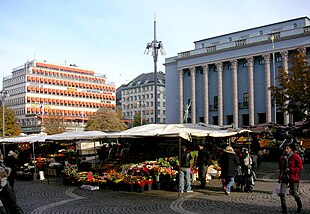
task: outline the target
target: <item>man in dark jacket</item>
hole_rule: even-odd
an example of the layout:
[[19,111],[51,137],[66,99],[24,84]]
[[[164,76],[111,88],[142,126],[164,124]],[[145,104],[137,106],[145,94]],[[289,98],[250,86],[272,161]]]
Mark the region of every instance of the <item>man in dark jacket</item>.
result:
[[287,144],[283,146],[284,150],[284,154],[280,157],[279,166],[280,173],[279,176],[279,181],[281,184],[281,188],[279,196],[280,196],[281,202],[282,213],[287,214],[286,197],[285,198],[287,187],[289,186],[291,194],[294,197],[297,204],[297,213],[300,213],[302,208],[302,204],[301,200],[297,191],[300,178],[300,173],[303,168],[302,160],[298,154],[293,152],[292,149],[293,145],[291,144]]
[[209,152],[204,148],[204,144],[202,143],[201,142],[198,146],[198,154],[196,162],[196,166],[198,167],[198,174],[200,182],[200,188],[203,189],[205,188],[206,180],[206,176],[208,165],[209,165],[211,161],[210,160]]
[[187,150],[185,146],[182,146],[182,151],[180,165],[180,176],[179,174],[180,191],[181,193],[186,192],[193,192],[191,189],[190,173],[191,159],[192,159],[191,155]]
[[236,173],[236,168],[238,167],[239,163],[239,159],[238,157],[231,146],[227,146],[222,154],[220,159],[221,169],[221,175],[223,183],[223,189],[226,195],[228,195],[229,194],[231,190],[231,186],[232,186],[234,182],[234,178]]

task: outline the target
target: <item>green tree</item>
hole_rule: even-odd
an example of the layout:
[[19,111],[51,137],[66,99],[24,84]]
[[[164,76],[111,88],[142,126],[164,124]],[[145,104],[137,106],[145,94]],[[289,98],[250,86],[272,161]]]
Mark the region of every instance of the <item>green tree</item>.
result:
[[[21,129],[18,123],[14,112],[12,109],[6,107],[4,108],[5,122],[5,136],[8,137],[18,136],[21,132]],[[1,125],[0,123],[1,130],[2,135],[3,133],[2,134],[3,127],[2,108],[1,106]]]
[[[141,124],[141,114],[140,113],[136,113],[134,116],[133,126],[135,127],[136,126],[140,126]],[[146,119],[142,118],[142,125],[143,125],[147,124],[145,122],[145,120]]]
[[64,117],[60,115],[50,115],[46,118],[44,118],[43,123],[44,128],[44,132],[49,135],[62,133],[65,132],[67,127],[64,121]]
[[293,115],[295,119],[297,118],[302,120],[305,119],[310,111],[310,68],[308,64],[306,54],[301,52],[296,52],[292,57],[291,61],[291,65],[287,73],[282,66],[279,70],[279,74],[277,77],[279,84],[277,87],[272,86],[270,88],[272,91],[273,98],[276,99],[276,102],[282,105],[284,110]]
[[126,124],[121,121],[119,114],[115,111],[109,108],[101,108],[97,110],[96,114],[89,117],[89,120],[85,128],[85,130],[89,131],[91,130],[104,131],[122,131],[126,129],[127,128]]

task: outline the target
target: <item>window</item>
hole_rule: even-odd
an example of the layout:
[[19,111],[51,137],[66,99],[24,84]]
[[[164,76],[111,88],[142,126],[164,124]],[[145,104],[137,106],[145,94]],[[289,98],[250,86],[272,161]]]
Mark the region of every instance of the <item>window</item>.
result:
[[235,46],[241,46],[246,44],[246,39],[242,39],[235,41]]
[[248,106],[248,93],[244,93],[243,96],[243,98],[244,106]]
[[201,46],[201,48],[204,48],[204,43],[202,43]]
[[216,45],[212,45],[214,46],[210,46],[206,48],[207,53],[208,52],[211,52],[216,50]]
[[247,63],[245,62],[243,62],[243,67],[247,67]]
[[232,37],[229,37],[228,40],[230,42],[232,42]]
[[276,56],[275,60],[277,61],[275,62],[282,62],[282,57],[280,56]]
[[258,65],[262,65],[265,64],[264,61],[264,59],[260,59],[258,63],[260,64]]
[[294,23],[293,26],[294,29],[297,28],[297,23]]
[[232,67],[230,63],[227,68],[228,70],[232,70]]
[[213,68],[213,72],[217,72],[217,66],[214,66]]
[[214,108],[217,109],[218,109],[218,96],[214,96]]
[[259,35],[262,36],[263,35],[263,31],[261,31],[263,30],[259,31]]

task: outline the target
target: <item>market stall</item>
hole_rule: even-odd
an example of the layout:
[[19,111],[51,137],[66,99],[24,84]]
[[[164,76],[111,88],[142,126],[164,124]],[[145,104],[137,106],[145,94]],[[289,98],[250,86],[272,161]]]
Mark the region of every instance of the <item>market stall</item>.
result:
[[[180,149],[182,144],[186,144],[190,145],[194,148],[194,141],[208,137],[217,138],[228,138],[248,130],[236,130],[229,127],[224,128],[212,125],[201,124],[151,124],[132,128],[122,132],[112,133],[95,133],[92,135],[84,135],[87,133],[65,134],[50,136],[47,140],[55,141],[60,140],[69,140],[90,139],[94,141],[105,139],[117,139],[118,142],[126,139],[130,148],[122,147],[116,142],[116,148],[111,147],[109,153],[113,152],[113,148],[117,150],[121,155],[124,151],[133,150],[138,142],[142,141],[137,148],[144,146],[150,150],[150,155],[146,154],[146,150],[141,149],[141,154],[135,150],[136,156],[131,163],[123,163],[117,167],[106,167],[103,169],[98,169],[98,165],[93,168],[91,172],[79,172],[76,166],[67,167],[64,171],[65,176],[70,180],[69,183],[77,184],[98,184],[108,186],[113,189],[120,186],[124,186],[123,183],[133,183],[141,185],[145,184],[151,180],[153,184],[163,184],[163,186],[168,186],[175,183],[177,177],[178,161],[181,151]],[[155,154],[159,151],[167,151],[167,148],[172,148],[170,156],[164,156],[137,162],[144,155],[150,158],[152,153]],[[155,143],[156,147],[151,147]],[[164,150],[162,146],[166,147]]]

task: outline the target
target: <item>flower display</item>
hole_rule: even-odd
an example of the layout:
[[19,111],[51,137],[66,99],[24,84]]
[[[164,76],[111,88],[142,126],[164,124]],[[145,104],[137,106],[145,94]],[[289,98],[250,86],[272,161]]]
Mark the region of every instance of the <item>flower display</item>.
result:
[[77,184],[105,184],[106,186],[110,186],[110,188],[119,190],[120,186],[127,187],[126,189],[132,189],[134,186],[143,187],[146,185],[153,185],[156,179],[157,184],[160,180],[161,183],[170,182],[174,182],[178,172],[175,167],[177,163],[176,158],[170,158],[166,159],[159,159],[156,161],[146,161],[142,163],[130,164],[124,164],[120,169],[114,168],[109,167],[104,170],[92,170],[92,172],[78,172],[76,167],[69,167],[64,170],[63,173],[64,176],[74,178]]

